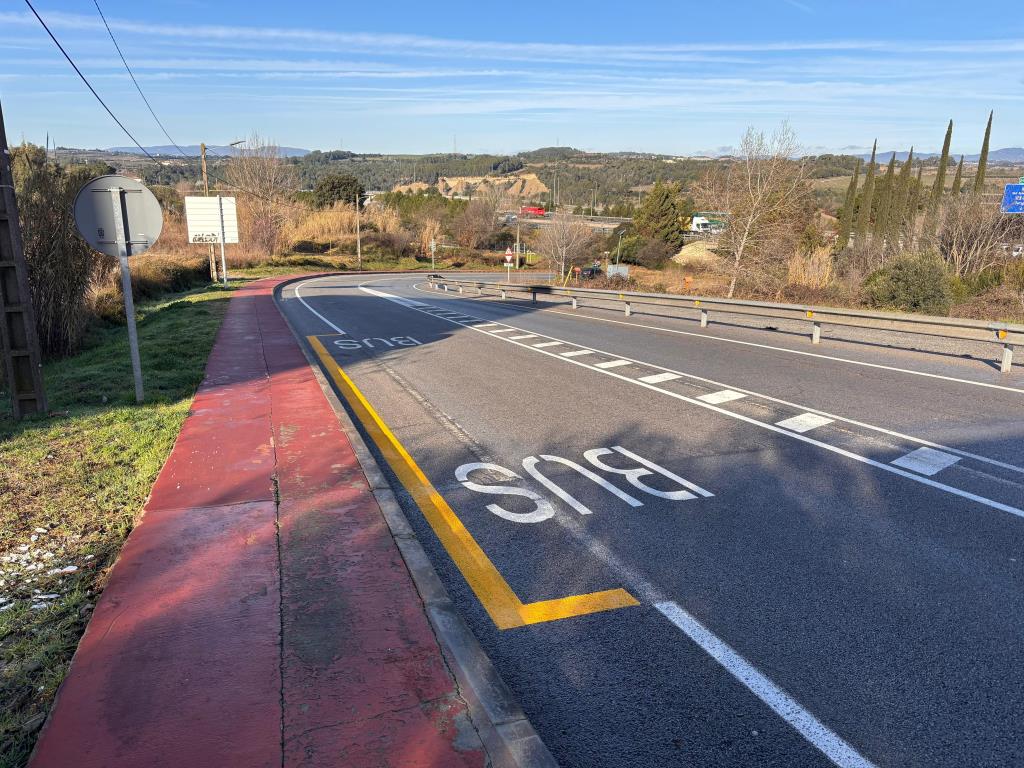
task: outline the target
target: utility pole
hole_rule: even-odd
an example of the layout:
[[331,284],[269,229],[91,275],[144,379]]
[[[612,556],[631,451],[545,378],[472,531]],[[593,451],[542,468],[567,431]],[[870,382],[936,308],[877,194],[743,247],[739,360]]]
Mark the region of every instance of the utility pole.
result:
[[11,165],[2,112],[0,106],[0,355],[2,355],[7,384],[10,391],[12,416],[16,419],[31,413],[46,413],[47,406],[42,377],[41,355],[24,254]]
[[[200,147],[201,151],[201,170],[205,196],[209,197],[209,188],[207,168],[206,149],[205,143],[201,143]],[[209,263],[211,282],[217,282],[218,278],[215,252],[213,244],[209,244]]]
[[516,240],[515,249],[516,260],[515,265],[517,270],[521,269],[520,268],[520,222],[517,216]]
[[357,239],[357,269],[361,271],[361,243],[360,214],[360,204],[359,193],[357,192],[355,196],[356,229]]

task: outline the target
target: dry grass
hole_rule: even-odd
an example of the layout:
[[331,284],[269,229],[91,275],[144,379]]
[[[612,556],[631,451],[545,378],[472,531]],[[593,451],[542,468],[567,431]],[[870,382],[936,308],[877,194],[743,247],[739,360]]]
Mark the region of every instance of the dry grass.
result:
[[817,289],[824,289],[833,281],[834,273],[834,261],[828,246],[816,249],[809,254],[795,254],[790,258],[788,266],[788,285],[793,286],[799,286]]

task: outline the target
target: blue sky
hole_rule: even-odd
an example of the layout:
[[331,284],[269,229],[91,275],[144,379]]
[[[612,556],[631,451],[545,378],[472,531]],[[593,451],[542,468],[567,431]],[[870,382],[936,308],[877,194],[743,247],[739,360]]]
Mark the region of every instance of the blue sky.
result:
[[[748,124],[768,129],[787,119],[808,151],[867,146],[876,135],[882,148],[938,149],[948,118],[955,120],[954,151],[977,152],[989,108],[996,111],[992,147],[1024,145],[1023,16],[1014,2],[981,0],[968,4],[946,0],[754,0],[552,3],[435,2],[179,1],[100,0],[100,4],[158,115],[178,143],[224,143],[257,132],[285,146],[370,152],[450,151],[481,152],[510,152],[558,143],[596,151],[630,150],[690,154],[733,145]],[[0,0],[0,88],[10,139],[43,142],[47,132],[65,146],[106,147],[130,143],[92,98],[20,0]],[[90,0],[32,0],[100,93],[144,145],[167,143],[140,101]]]

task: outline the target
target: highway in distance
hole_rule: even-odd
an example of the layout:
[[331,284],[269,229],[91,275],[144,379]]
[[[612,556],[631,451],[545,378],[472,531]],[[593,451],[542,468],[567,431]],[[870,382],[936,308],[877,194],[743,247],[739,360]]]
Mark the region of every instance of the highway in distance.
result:
[[919,766],[952,768],[1020,765],[1024,749],[1024,379],[1021,365],[1005,376],[981,360],[829,341],[813,348],[806,338],[718,324],[702,330],[696,322],[549,303],[509,302],[431,289],[422,275],[314,277],[284,286],[280,305],[385,470],[407,517],[451,596],[553,755],[562,766]]

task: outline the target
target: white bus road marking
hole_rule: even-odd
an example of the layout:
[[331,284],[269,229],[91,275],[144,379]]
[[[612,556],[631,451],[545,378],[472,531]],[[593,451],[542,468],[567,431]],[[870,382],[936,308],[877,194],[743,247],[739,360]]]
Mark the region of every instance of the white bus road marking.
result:
[[816,428],[832,423],[833,420],[818,414],[809,412],[777,422],[776,425],[796,432],[804,433]]
[[531,345],[535,348],[546,348],[554,346],[562,345],[564,342],[553,341],[545,342]]
[[681,375],[668,372],[665,372],[642,377],[639,377],[639,381],[652,384],[662,383],[668,381],[682,378]]
[[931,476],[959,461],[959,457],[948,454],[926,447],[921,447],[891,462],[893,464],[927,476]]
[[[1024,510],[951,486],[930,479],[926,477],[883,462],[877,461],[845,449],[758,420],[679,393],[650,384],[610,371],[600,370],[582,361],[568,359],[568,363],[655,391],[678,400],[702,407],[720,414],[788,437],[913,481],[1012,515],[1024,518]],[[560,354],[543,350],[535,350],[539,353],[557,359],[574,356],[573,352]],[[534,348],[529,345],[504,339],[525,349]],[[602,350],[576,350],[585,353],[596,353]],[[459,323],[455,323],[474,330],[478,329]],[[633,361],[647,366],[643,361]]]
[[607,369],[630,365],[632,364],[631,361],[617,359],[615,360],[607,361],[595,364],[595,367],[602,369]]
[[874,768],[874,764],[862,756],[848,743],[826,726],[737,652],[676,603],[671,601],[655,603],[655,608],[764,703],[832,761],[837,766],[844,768]]
[[704,395],[698,396],[697,399],[707,403],[717,405],[741,399],[747,396],[742,393],[727,389],[721,391],[709,393]]
[[596,350],[584,350],[579,349],[568,352],[561,353],[561,357],[568,357],[568,358],[592,354],[594,354]]

